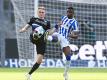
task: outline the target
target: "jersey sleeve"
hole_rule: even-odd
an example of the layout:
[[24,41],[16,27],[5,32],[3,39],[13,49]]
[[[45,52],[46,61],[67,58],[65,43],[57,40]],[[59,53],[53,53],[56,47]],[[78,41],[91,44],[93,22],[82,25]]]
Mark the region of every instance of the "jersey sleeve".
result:
[[61,21],[64,17],[63,15],[61,18]]
[[50,29],[51,27],[50,21],[48,21],[47,24],[47,28]]
[[29,24],[31,26],[33,23],[35,19],[33,16],[31,19],[30,17],[30,21],[26,24]]
[[50,21],[47,21],[47,26],[43,28],[46,30],[50,29],[51,27]]
[[62,16],[61,19],[62,22],[68,17],[66,16]]
[[77,21],[74,21],[73,27],[73,31],[79,31],[79,26]]
[[74,33],[72,34],[79,35],[80,31],[79,30],[79,26],[77,21],[74,21],[73,26],[72,24],[71,34]]

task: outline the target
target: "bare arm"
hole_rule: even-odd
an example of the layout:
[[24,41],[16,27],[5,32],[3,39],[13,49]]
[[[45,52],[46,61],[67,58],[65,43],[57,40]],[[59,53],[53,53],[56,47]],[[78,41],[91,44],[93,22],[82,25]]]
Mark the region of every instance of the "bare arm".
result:
[[48,29],[48,34],[50,35],[57,31],[61,24],[62,24],[61,20],[59,23],[55,25],[56,26],[50,29]]
[[25,32],[27,31],[30,26],[29,24],[26,24],[24,27],[19,30],[20,33]]
[[54,33],[56,29],[54,28],[50,28],[52,29],[48,29],[47,31],[49,35],[53,34]]

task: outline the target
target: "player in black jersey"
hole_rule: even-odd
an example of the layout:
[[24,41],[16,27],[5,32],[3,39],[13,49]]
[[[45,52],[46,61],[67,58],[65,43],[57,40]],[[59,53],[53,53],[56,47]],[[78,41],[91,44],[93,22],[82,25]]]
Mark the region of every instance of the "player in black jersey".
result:
[[31,25],[32,29],[32,33],[30,35],[30,39],[32,43],[36,45],[37,53],[37,58],[36,62],[33,66],[32,68],[27,75],[27,80],[31,80],[31,74],[36,70],[37,70],[42,62],[43,57],[45,52],[46,45],[46,41],[44,40],[45,36],[45,32],[49,29],[50,29],[50,22],[46,20],[45,19],[45,8],[43,7],[38,7],[38,17],[32,17],[28,23],[21,29],[20,28],[19,32],[23,32],[27,31],[27,30]]

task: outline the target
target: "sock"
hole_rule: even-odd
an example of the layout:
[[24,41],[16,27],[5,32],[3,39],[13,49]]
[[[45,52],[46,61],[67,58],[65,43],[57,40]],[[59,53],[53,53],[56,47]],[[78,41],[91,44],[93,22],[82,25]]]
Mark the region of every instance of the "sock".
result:
[[52,36],[48,36],[47,40],[50,41],[52,41]]
[[58,42],[58,37],[56,36],[52,36],[52,42]]
[[39,68],[40,64],[36,63],[35,63],[32,68],[29,72],[30,75],[36,70]]
[[65,71],[63,72],[67,73],[70,67],[70,61],[67,61],[66,59],[65,66]]
[[50,41],[54,42],[58,42],[58,40],[57,36],[48,36],[47,40]]
[[66,55],[66,60],[69,61],[71,60],[71,54],[70,53]]
[[65,73],[67,73],[70,67],[71,59],[71,54],[70,53],[66,55],[66,59],[65,66]]

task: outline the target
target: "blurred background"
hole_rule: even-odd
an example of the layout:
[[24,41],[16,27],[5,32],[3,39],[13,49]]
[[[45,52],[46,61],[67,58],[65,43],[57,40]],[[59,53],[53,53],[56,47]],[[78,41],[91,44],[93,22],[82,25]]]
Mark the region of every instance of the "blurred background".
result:
[[[31,63],[34,59],[36,55],[36,52],[35,47],[31,42],[30,44],[29,36],[31,29],[27,30],[29,31],[24,33],[19,33],[18,30],[26,24],[32,16],[37,16],[36,11],[37,13],[37,7],[42,5],[46,7],[46,19],[48,19],[51,23],[52,27],[58,22],[61,17],[61,16],[66,15],[66,8],[70,6],[73,6],[75,11],[75,17],[80,27],[80,37],[76,40],[69,39],[70,43],[74,45],[73,47],[75,48],[74,53],[78,53],[74,55],[74,57],[71,62],[72,62],[71,68],[72,67],[107,67],[107,20],[107,1],[105,0],[0,0],[0,67],[31,67],[33,63]],[[47,41],[46,53],[44,59],[45,66],[44,64],[40,67],[63,67],[61,64],[63,64],[63,55],[60,48],[60,45],[56,43],[48,42]],[[58,66],[54,65],[59,59],[61,63],[60,62],[60,66]],[[49,63],[48,65],[46,64]]]

